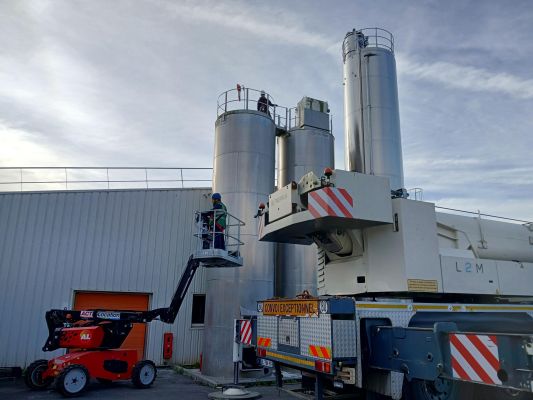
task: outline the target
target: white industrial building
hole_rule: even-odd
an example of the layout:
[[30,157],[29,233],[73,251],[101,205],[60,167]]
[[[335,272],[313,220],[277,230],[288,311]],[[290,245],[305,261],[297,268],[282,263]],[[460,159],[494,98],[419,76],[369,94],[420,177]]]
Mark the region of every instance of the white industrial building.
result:
[[[0,366],[25,366],[37,359],[54,357],[64,350],[46,353],[41,350],[48,335],[44,312],[53,308],[75,308],[92,303],[101,308],[103,304],[111,308],[137,307],[154,308],[168,306],[188,257],[196,247],[194,211],[210,208],[210,188],[188,188],[184,189],[153,189],[31,192],[0,192],[0,311],[2,318],[0,333]],[[175,323],[170,325],[156,321],[146,325],[146,333],[141,327],[131,333],[133,342],[128,343],[144,352],[144,357],[160,365],[166,362],[190,364],[198,362],[202,346],[205,293],[204,270],[199,268]],[[163,359],[163,336],[166,331],[174,334],[174,346],[172,358],[168,360]]]

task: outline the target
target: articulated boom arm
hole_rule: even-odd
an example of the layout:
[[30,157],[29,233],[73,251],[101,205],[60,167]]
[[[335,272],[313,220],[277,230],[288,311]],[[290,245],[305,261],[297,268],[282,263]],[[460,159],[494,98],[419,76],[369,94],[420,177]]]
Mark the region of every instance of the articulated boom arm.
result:
[[46,312],[46,320],[49,332],[49,336],[42,351],[52,351],[59,348],[119,348],[132,329],[134,323],[146,323],[158,318],[162,322],[172,324],[175,320],[196,271],[200,265],[200,261],[191,255],[180,279],[170,305],[168,307],[145,311],[97,310],[62,310],[54,309]]
[[165,308],[161,308],[145,312],[145,317],[148,322],[158,317],[162,321],[166,323],[172,324],[175,320],[196,271],[200,264],[200,261],[196,259],[195,260],[191,254],[186,267],[181,277],[169,307]]

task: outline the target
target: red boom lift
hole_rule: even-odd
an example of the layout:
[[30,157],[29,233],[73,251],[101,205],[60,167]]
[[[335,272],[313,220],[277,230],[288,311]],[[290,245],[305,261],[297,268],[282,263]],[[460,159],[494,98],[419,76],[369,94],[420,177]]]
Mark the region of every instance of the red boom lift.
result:
[[25,384],[33,390],[44,390],[55,380],[56,389],[64,396],[71,397],[81,394],[86,388],[91,377],[103,383],[119,380],[131,380],[137,388],[148,388],[155,380],[157,372],[154,362],[147,360],[139,360],[135,349],[119,349],[130,332],[134,323],[146,323],[157,319],[170,325],[174,322],[192,279],[201,261],[191,255],[184,272],[181,277],[169,307],[145,311],[95,310],[65,310],[53,309],[46,312],[46,321],[50,332],[42,351],[53,351],[60,348],[69,349],[69,353],[49,360],[37,360],[28,366],[25,376]]

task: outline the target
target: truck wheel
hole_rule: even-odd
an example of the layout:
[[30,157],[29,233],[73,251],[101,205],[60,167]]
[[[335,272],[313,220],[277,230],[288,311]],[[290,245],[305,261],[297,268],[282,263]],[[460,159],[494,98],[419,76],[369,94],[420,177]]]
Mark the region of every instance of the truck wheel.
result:
[[144,389],[151,386],[155,380],[157,374],[157,370],[154,363],[149,360],[144,360],[137,363],[133,369],[132,374],[132,381],[134,385],[138,388]]
[[24,379],[25,384],[32,390],[44,390],[49,386],[53,379],[49,378],[45,379],[42,378],[42,374],[48,367],[48,360],[41,359],[35,361],[28,366],[25,372]]
[[67,366],[56,379],[56,390],[66,397],[74,397],[80,395],[86,388],[89,382],[89,374],[86,368],[82,365],[78,364]]
[[404,386],[407,392],[403,395],[405,399],[414,400],[451,400],[470,399],[472,398],[473,390],[472,385],[464,384],[441,378],[438,378],[434,381],[418,380],[414,379],[410,382],[405,382]]

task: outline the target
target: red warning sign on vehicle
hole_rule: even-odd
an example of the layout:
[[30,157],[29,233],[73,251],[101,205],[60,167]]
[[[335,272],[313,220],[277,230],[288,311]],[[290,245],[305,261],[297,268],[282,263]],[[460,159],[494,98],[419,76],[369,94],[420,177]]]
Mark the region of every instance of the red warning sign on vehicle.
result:
[[252,334],[251,321],[247,320],[241,320],[240,325],[240,333],[241,343],[242,343],[246,345],[251,345],[252,338]]
[[450,347],[452,359],[453,378],[500,385],[503,384],[498,376],[498,371],[500,367],[499,355],[496,336],[490,335],[458,334],[450,334]]
[[308,209],[315,218],[330,216],[348,218],[355,218],[354,209],[354,203],[351,196],[346,189],[340,188],[327,187],[322,189],[311,192],[308,197]]

